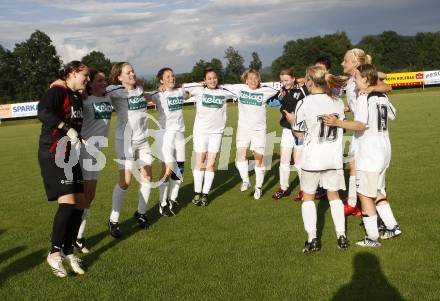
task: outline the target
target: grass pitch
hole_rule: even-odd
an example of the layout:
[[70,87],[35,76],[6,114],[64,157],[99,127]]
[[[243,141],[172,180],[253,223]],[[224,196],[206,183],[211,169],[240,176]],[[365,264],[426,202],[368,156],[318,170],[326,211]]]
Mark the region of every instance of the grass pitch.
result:
[[[393,92],[390,97],[397,110],[397,119],[390,124],[392,147],[392,160],[387,176],[387,191],[396,217],[403,231],[403,236],[390,241],[384,241],[381,249],[363,249],[354,245],[355,241],[363,237],[363,229],[359,226],[360,218],[347,218],[347,235],[352,244],[346,252],[337,250],[333,225],[327,201],[317,201],[319,226],[323,246],[321,251],[307,256],[301,252],[306,236],[303,227],[299,203],[293,202],[292,198],[298,189],[295,173],[290,176],[294,190],[291,197],[275,201],[270,198],[278,186],[279,144],[276,144],[271,169],[266,174],[263,197],[257,201],[252,198],[252,191],[239,193],[240,179],[234,166],[237,105],[228,104],[228,123],[234,130],[228,170],[221,170],[216,173],[211,194],[212,202],[206,209],[191,205],[193,186],[190,165],[191,143],[187,144],[187,164],[179,199],[183,206],[177,216],[169,218],[160,217],[157,204],[158,190],[154,188],[150,198],[148,215],[152,224],[148,230],[139,230],[132,216],[137,207],[137,182],[129,188],[121,216],[122,239],[115,240],[107,234],[107,222],[111,207],[112,190],[117,180],[117,167],[114,161],[114,121],[110,132],[109,147],[104,150],[107,160],[106,168],[102,171],[86,232],[87,240],[93,251],[87,255],[80,255],[87,270],[86,275],[59,279],[53,275],[45,261],[50,246],[49,237],[54,213],[58,205],[46,201],[37,160],[37,149],[40,124],[35,120],[4,122],[0,126],[0,300],[94,300],[98,299],[243,300],[439,300],[440,257],[438,251],[440,240],[438,221],[440,206],[438,201],[440,170],[439,160],[440,122],[437,116],[440,111],[440,89],[430,89],[424,92],[417,91]],[[268,132],[275,131],[280,137],[279,110],[268,108]],[[191,133],[195,112],[194,107],[188,105],[185,109],[186,137]],[[161,171],[156,163],[152,168],[155,176]]]

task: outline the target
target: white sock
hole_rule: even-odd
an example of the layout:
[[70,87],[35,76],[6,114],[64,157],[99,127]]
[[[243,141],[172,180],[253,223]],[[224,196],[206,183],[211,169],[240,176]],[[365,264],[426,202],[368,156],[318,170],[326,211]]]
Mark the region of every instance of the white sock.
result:
[[151,190],[151,184],[148,182],[144,183],[141,183],[139,191],[139,196],[138,207],[137,211],[141,214],[145,214],[147,209],[147,206]]
[[265,167],[259,167],[255,166],[255,170],[256,182],[255,186],[259,188],[261,188],[263,184],[265,171]]
[[249,178],[248,169],[249,169],[248,165],[248,161],[247,160],[245,161],[236,161],[236,167],[238,170],[241,178],[243,182],[250,183]]
[[355,207],[357,203],[356,183],[356,177],[354,176],[350,176],[349,179],[349,184],[348,199],[348,203],[351,207]]
[[289,186],[290,168],[290,163],[285,164],[281,163],[279,169],[279,173],[280,183],[281,189],[286,190],[287,190]]
[[170,179],[169,190],[169,196],[170,200],[175,201],[177,201],[176,200],[178,196],[179,191],[181,182],[181,180],[176,180]]
[[112,201],[112,209],[110,217],[110,221],[113,222],[118,222],[122,205],[124,201],[124,195],[127,190],[122,190],[118,184],[116,184],[113,192]]
[[365,217],[365,216],[362,218],[366,232],[368,238],[374,240],[378,240],[379,236],[377,221],[377,214],[373,215],[375,216],[369,216]]
[[308,241],[311,243],[312,239],[316,238],[316,232],[317,214],[315,204],[313,201],[303,201],[301,207],[304,226],[305,229],[308,234]]
[[387,229],[393,229],[397,224],[397,222],[393,214],[389,203],[385,203],[387,204],[381,204],[377,206],[376,207],[377,212],[383,221]]
[[337,200],[329,201],[333,222],[335,226],[335,230],[336,232],[337,238],[342,235],[345,236],[345,221],[344,206],[341,200]]
[[205,171],[203,170],[198,170],[194,169],[193,173],[194,181],[194,192],[197,193],[201,193],[202,191],[203,182],[204,178]]
[[85,208],[83,212],[82,219],[82,221],[80,227],[78,231],[77,239],[79,239],[83,238],[83,236],[85,229],[87,221],[88,218],[90,213],[89,214],[90,210],[91,209]]
[[159,187],[159,201],[161,206],[166,206],[167,204],[168,192],[169,186],[169,182],[167,181],[163,182],[162,182]]
[[208,194],[211,188],[213,181],[215,173],[212,171],[205,171],[204,178],[203,188],[203,192],[204,194]]

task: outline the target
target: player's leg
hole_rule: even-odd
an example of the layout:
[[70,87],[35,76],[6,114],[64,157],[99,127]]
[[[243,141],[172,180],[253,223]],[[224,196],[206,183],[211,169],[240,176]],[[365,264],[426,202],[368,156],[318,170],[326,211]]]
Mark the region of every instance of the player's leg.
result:
[[185,139],[183,133],[175,133],[174,143],[175,153],[174,151],[175,159],[172,172],[170,177],[169,198],[169,207],[172,214],[176,213],[178,208],[179,204],[177,199],[181,184],[183,180],[184,169],[185,161]]
[[115,186],[113,191],[112,200],[112,208],[109,220],[109,234],[115,238],[119,238],[121,234],[119,226],[119,221],[120,213],[124,201],[124,197],[127,190],[132,180],[132,174],[131,170],[134,163],[134,159],[131,147],[127,147],[126,143],[132,143],[130,142],[126,142],[121,139],[115,139],[116,156],[118,160],[119,176],[119,181]]
[[320,242],[317,236],[317,212],[316,207],[314,201],[314,197],[319,181],[320,176],[318,172],[305,172],[305,171],[301,173],[300,183],[302,192],[304,190],[304,196],[302,202],[301,209],[304,226],[305,231],[307,232],[308,238],[305,243],[303,250],[303,253],[309,253],[320,250]]
[[[296,142],[294,146],[293,153],[294,166],[297,172],[299,180],[301,177],[301,171],[302,173],[301,166],[301,155],[302,149],[303,147],[301,141],[300,143],[296,137],[295,136],[295,140]],[[303,198],[303,191],[300,189],[298,193],[294,198],[293,200],[296,201],[301,201]]]
[[287,189],[289,188],[290,166],[294,143],[294,139],[293,135],[289,129],[283,129],[280,146],[280,163],[279,170],[280,186],[276,192],[272,196],[273,199],[277,200],[287,195]]
[[378,184],[378,190],[377,197],[375,201],[376,209],[386,228],[380,239],[388,239],[396,237],[402,234],[400,227],[397,222],[390,205],[386,197],[385,184],[385,177],[386,169],[379,175]]
[[374,201],[377,196],[377,187],[378,173],[371,173],[357,170],[356,173],[356,179],[358,195],[361,202],[362,212],[362,218],[366,234],[365,238],[355,243],[360,246],[369,247],[377,247],[381,246],[379,239],[378,223],[377,222],[378,217],[375,206]]
[[[79,228],[77,238],[74,245],[77,250],[82,253],[89,253],[89,250],[86,245],[85,240],[84,234],[86,227],[87,221],[90,215],[90,207],[91,203],[95,197],[96,190],[97,184],[97,179],[88,179],[90,180],[84,180],[84,198],[86,202],[86,206],[83,213],[82,218],[81,224]],[[86,178],[86,172],[83,176]],[[87,178],[92,178],[90,177],[87,176]]]
[[193,146],[195,151],[196,157],[196,162],[195,167],[193,171],[194,185],[194,196],[191,202],[197,206],[201,205],[201,201],[203,184],[206,168],[206,162],[208,146],[208,135],[204,134],[196,134],[196,132],[193,136]]
[[251,136],[251,143],[250,148],[253,152],[255,163],[255,177],[256,179],[254,195],[254,199],[260,199],[262,194],[262,188],[264,180],[265,169],[264,162],[264,157],[266,141],[266,130],[258,131],[252,131]]
[[346,190],[344,176],[342,170],[329,170],[321,173],[321,177],[320,181],[322,184],[323,188],[327,190],[327,198],[329,202],[332,217],[335,229],[337,240],[337,244],[340,249],[344,250],[348,248],[348,243],[346,235],[345,221],[344,206],[338,192],[340,190]]
[[357,207],[357,203],[356,182],[356,171],[354,158],[348,162],[348,163],[350,171],[349,183],[348,196],[347,200],[344,200],[344,209],[345,215],[353,215],[358,216],[360,215],[360,211]]
[[236,157],[235,161],[236,167],[239,172],[240,176],[242,180],[242,184],[240,190],[243,192],[247,190],[250,186],[248,161],[246,156],[247,154],[247,149],[249,148],[251,141],[249,130],[238,127],[237,131],[236,142]]
[[208,153],[206,159],[206,168],[204,176],[204,182],[202,192],[202,205],[206,206],[209,204],[209,200],[208,195],[211,189],[215,174],[215,167],[217,155],[221,148],[222,134],[219,133],[209,134],[207,149]]
[[146,213],[151,190],[152,167],[151,169],[152,160],[150,148],[148,142],[145,142],[141,145],[137,146],[135,153],[136,162],[139,167],[140,175],[140,186],[138,194],[138,206],[137,210],[134,214],[135,219],[138,221],[139,226],[143,229],[147,229],[149,225],[148,220]]

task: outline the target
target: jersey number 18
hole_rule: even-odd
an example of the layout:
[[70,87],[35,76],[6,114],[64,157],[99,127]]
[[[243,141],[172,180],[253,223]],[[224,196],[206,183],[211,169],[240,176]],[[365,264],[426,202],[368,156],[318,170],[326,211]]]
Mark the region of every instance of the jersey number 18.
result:
[[[320,143],[327,142],[333,142],[337,140],[338,132],[338,128],[334,126],[329,126],[325,125],[323,121],[323,117],[326,115],[322,115],[317,117],[318,121],[320,125],[319,134],[319,139],[318,139]],[[339,118],[339,114],[331,114],[331,116],[336,116],[334,117]]]

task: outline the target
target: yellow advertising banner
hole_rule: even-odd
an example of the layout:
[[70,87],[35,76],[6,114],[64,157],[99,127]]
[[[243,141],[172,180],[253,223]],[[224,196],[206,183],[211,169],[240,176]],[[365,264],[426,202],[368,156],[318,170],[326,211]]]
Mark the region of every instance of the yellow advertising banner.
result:
[[387,74],[387,76],[384,82],[392,86],[419,86],[423,85],[424,81],[424,73],[422,72],[405,72],[403,73],[391,73]]

